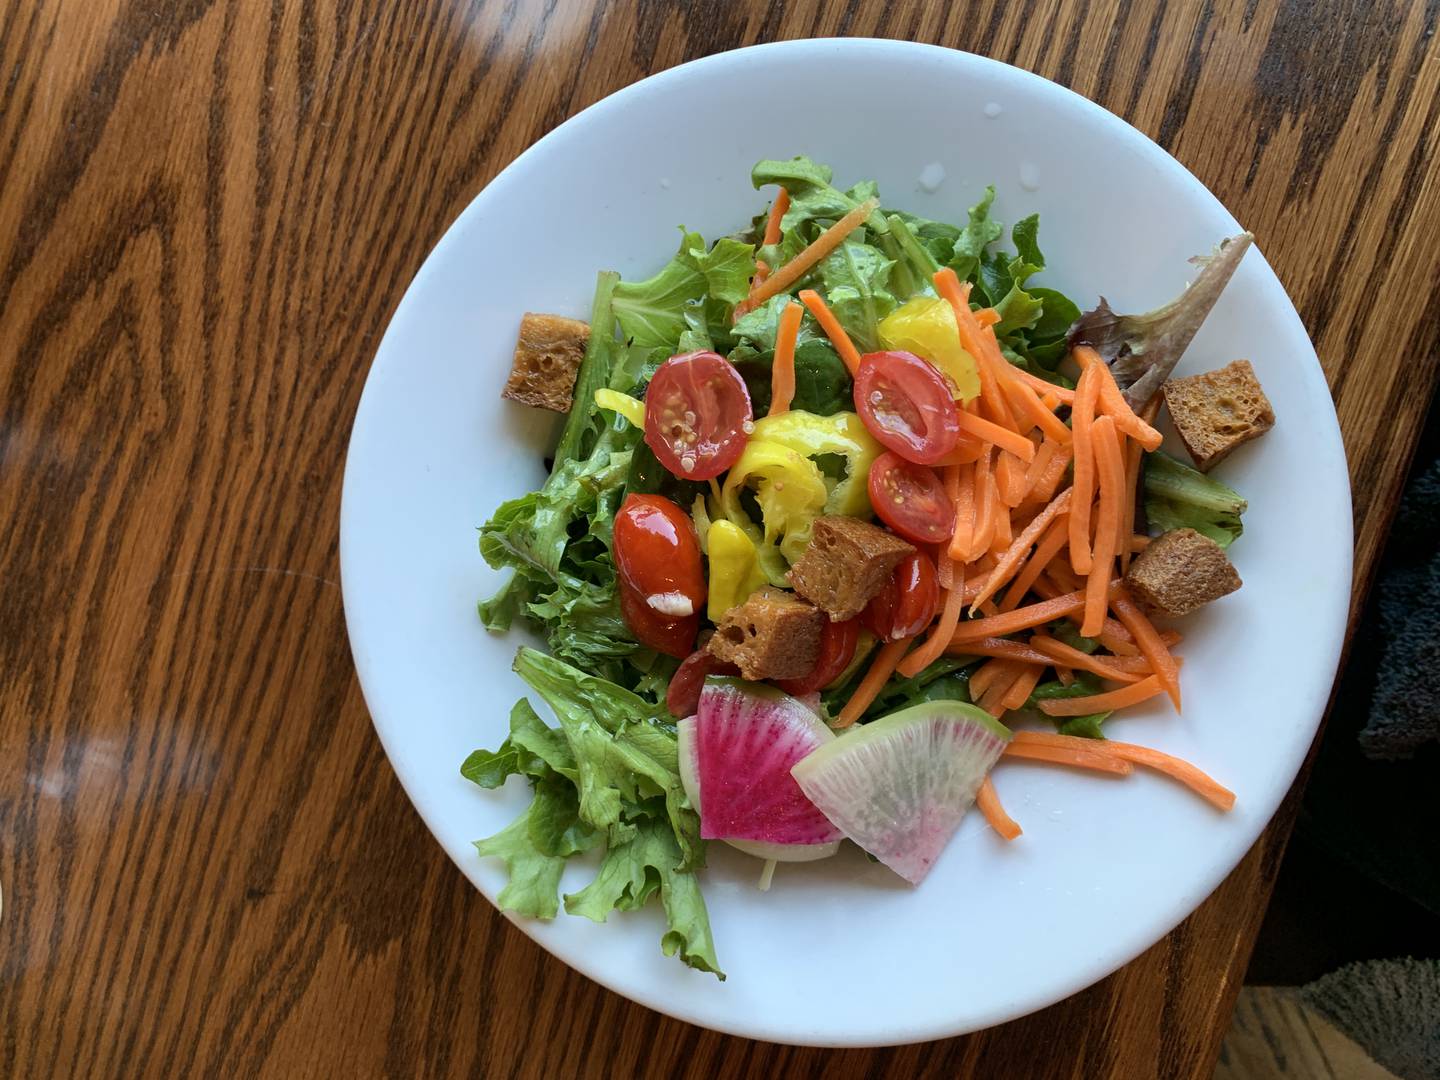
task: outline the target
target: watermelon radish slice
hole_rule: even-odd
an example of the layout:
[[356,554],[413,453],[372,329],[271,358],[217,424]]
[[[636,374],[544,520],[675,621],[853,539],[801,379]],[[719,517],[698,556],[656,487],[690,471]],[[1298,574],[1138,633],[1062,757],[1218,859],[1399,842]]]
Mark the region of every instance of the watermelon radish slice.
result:
[[841,833],[805,796],[790,771],[795,764],[820,747],[833,743],[836,737],[816,714],[796,699],[776,689],[731,678],[709,677],[701,693],[694,731],[695,757],[701,802],[701,836],[707,839],[745,840],[779,844],[828,844],[840,840]]
[[[841,845],[839,840],[817,844],[783,844],[749,840],[725,839],[724,843],[755,858],[780,862],[806,862],[827,858],[835,854]],[[696,812],[702,814],[695,739],[696,717],[690,717],[677,723],[680,776],[683,788]]]
[[890,715],[826,744],[798,763],[791,772],[804,793],[845,835],[914,885],[923,880],[956,830],[982,782],[1012,736],[1009,730],[976,706],[952,701],[926,702]]

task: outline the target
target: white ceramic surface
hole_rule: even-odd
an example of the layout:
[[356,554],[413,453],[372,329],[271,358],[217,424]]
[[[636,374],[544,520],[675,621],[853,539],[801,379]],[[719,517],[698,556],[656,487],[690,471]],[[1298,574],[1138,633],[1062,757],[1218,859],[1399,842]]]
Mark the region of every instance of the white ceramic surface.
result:
[[[502,580],[479,559],[475,530],[499,501],[538,486],[554,425],[546,415],[498,398],[522,310],[586,314],[597,269],[644,277],[670,257],[682,223],[712,239],[744,223],[770,200],[747,181],[754,160],[805,153],[833,166],[840,185],[875,177],[888,205],[955,222],[990,181],[1006,223],[1038,210],[1049,269],[1041,279],[1088,307],[1102,291],[1119,310],[1142,311],[1168,299],[1195,273],[1185,260],[1239,229],[1231,215],[1178,163],[1114,115],[1054,84],[1003,64],[940,48],[893,42],[820,40],[758,47],[699,60],[635,84],[569,120],[522,155],[474,200],[430,255],[395,314],[369,376],[355,422],[346,469],[341,529],[344,598],[354,658],[375,724],[400,780],[435,836],[487,898],[504,883],[500,864],[476,857],[470,842],[501,829],[528,801],[522,784],[484,793],[457,774],[466,753],[504,738],[510,704],[525,691],[509,664],[525,634],[487,635],[474,606]],[[1250,499],[1245,536],[1231,549],[1245,588],[1185,622],[1184,717],[1158,705],[1117,718],[1106,730],[1189,758],[1238,792],[1237,809],[1223,816],[1178,785],[1151,773],[1116,781],[1022,763],[1002,765],[995,784],[1025,836],[1007,846],[971,814],[924,886],[914,890],[852,849],[831,862],[779,869],[770,893],[752,887],[760,865],[715,845],[703,883],[726,983],[661,956],[659,910],[615,916],[603,927],[571,916],[519,925],[562,960],[624,995],[688,1021],[765,1040],[832,1045],[892,1044],[956,1034],[1008,1020],[1082,989],[1149,947],[1202,901],[1252,844],[1293,779],[1323,711],[1338,659],[1351,581],[1351,514],[1346,467],[1334,412],[1313,348],[1278,279],[1254,250],[1188,352],[1181,373],[1250,357],[1277,411],[1278,426],[1216,471]],[[804,114],[755,104],[796,100],[822,101]],[[587,867],[573,866],[565,888],[586,880]]]

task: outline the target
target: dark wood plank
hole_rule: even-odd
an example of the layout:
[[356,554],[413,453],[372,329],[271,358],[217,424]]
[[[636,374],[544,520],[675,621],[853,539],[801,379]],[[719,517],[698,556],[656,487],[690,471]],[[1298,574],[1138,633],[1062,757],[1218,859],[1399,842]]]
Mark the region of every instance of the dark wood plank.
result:
[[71,0],[0,2],[0,387],[0,741],[0,1072],[7,1076],[392,1074],[740,1076],[752,1072],[1063,1076],[1209,1075],[1294,813],[1294,800],[1223,886],[1171,936],[1116,975],[1045,1012],[972,1037],[901,1049],[834,1052],[789,1049],[716,1036],[640,1009],[570,973],[495,914],[427,838],[372,737],[349,659],[337,586],[336,526],[345,439],[365,373],[388,317],[425,254],[473,194],[531,141],[583,106],[656,69],[752,41],[829,33],[911,37],[983,52],[1053,77],[1108,106],[1171,149],[1253,229],[1311,329],[1337,400],[1355,484],[1358,582],[1367,583],[1437,374],[1440,178],[1435,156],[1440,90],[1436,0],[1310,0],[780,3],[451,3],[387,0]]

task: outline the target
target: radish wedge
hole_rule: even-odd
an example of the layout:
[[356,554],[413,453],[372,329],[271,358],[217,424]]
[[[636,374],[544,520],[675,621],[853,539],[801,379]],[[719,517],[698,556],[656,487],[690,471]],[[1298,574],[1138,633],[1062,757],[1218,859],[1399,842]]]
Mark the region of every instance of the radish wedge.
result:
[[[728,839],[721,841],[746,854],[762,860],[771,860],[779,862],[809,862],[833,856],[840,848],[840,839],[818,844],[784,844],[760,841]],[[685,792],[697,814],[702,814],[700,790],[695,749],[695,716],[677,722],[680,779]]]
[[695,770],[701,799],[701,836],[707,839],[758,841],[783,845],[828,844],[840,840],[840,832],[807,799],[790,773],[794,764],[836,737],[807,705],[775,688],[726,677],[709,677],[702,690],[693,732]]
[[791,772],[806,796],[849,838],[914,885],[929,873],[1012,734],[990,715],[972,705],[945,700],[919,704],[878,720],[825,745],[795,765]]

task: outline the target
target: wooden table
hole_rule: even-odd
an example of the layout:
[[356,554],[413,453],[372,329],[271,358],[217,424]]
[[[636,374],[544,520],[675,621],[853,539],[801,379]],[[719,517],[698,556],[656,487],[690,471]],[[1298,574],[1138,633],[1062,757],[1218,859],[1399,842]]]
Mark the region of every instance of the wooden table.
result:
[[0,569],[0,1073],[6,1076],[671,1075],[801,1075],[1178,1076],[1210,1073],[1294,816],[1294,797],[1229,880],[1174,933],[1119,973],[1045,1012],[968,1038],[877,1052],[795,1050],[713,1035],[633,1005],[572,973],[498,916],[440,852],[407,802],[374,737],[350,662],[337,579],[337,516],[346,437],[365,374],[390,314],[427,252],[471,197],[530,142],[575,111],[646,74],[704,54],[767,39],[832,34],[901,36],[974,50],[1043,73],[1110,107],[1173,152],[1254,231],[1313,334],[1338,404],[1355,486],[1358,596],[1369,580],[1436,376],[1440,273],[1440,56],[1435,2],[1079,0],[891,3],[380,0],[8,0],[0,5]]

